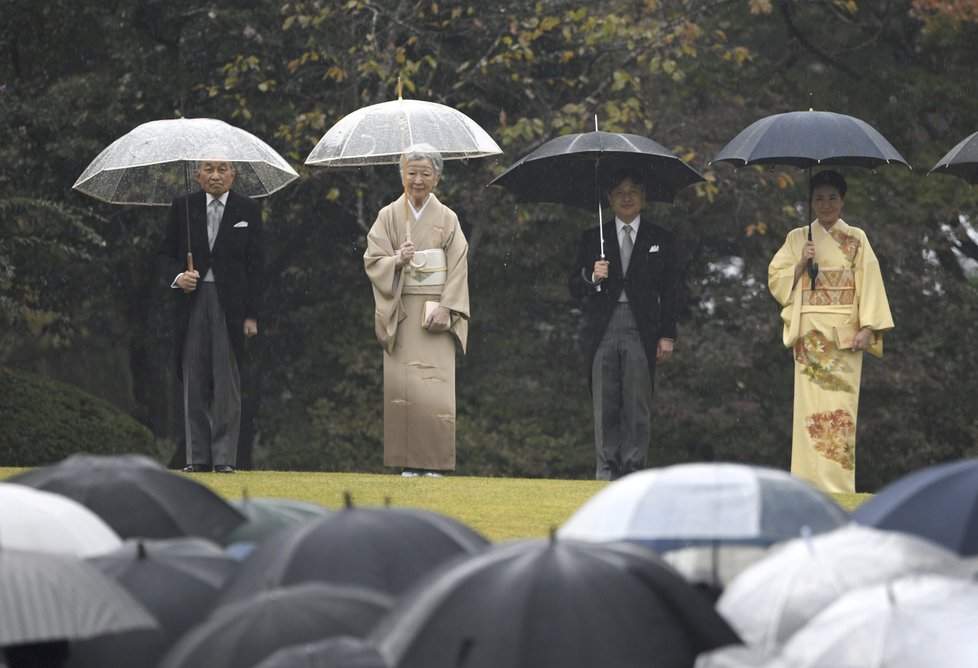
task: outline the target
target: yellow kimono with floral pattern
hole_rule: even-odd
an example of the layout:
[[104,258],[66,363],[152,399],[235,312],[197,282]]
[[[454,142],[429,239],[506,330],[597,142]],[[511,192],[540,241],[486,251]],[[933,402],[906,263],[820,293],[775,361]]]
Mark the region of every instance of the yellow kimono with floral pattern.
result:
[[882,332],[892,329],[893,323],[877,259],[864,232],[839,219],[828,232],[815,220],[812,230],[818,274],[814,291],[806,270],[795,284],[795,269],[808,236],[808,225],[792,230],[769,265],[769,290],[782,307],[784,345],[794,350],[794,408],[791,473],[829,492],[855,492],[855,442],[862,358],[862,353],[851,351],[851,337],[862,327],[870,327],[874,334],[870,352],[882,356]]

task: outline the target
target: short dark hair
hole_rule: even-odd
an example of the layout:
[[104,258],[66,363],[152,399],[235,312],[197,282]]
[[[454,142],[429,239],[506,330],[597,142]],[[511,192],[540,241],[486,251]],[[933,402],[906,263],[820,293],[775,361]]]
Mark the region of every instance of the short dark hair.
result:
[[839,193],[840,197],[844,199],[847,191],[847,184],[843,176],[839,173],[833,170],[824,170],[813,175],[809,184],[810,198],[812,197],[816,188],[823,186],[830,186],[836,189]]
[[631,167],[623,167],[614,170],[605,177],[604,191],[610,195],[611,191],[627,179],[640,186],[645,187],[645,182],[639,170]]

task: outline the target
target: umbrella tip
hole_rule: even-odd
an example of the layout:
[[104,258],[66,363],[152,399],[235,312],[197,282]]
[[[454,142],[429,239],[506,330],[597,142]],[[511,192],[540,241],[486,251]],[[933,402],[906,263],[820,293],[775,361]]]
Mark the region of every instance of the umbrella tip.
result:
[[146,558],[146,551],[144,541],[140,539],[137,542],[137,559],[141,560]]
[[397,79],[396,91],[398,100],[402,100],[402,81],[400,76],[398,76]]
[[814,96],[812,92],[810,92],[809,95],[809,111],[813,111],[814,109]]
[[388,508],[391,507],[391,498],[389,495],[384,497],[384,506]]
[[557,525],[551,525],[549,531],[549,539],[552,544],[557,542]]
[[352,496],[351,491],[347,490],[343,492],[344,507],[348,509],[353,508]]
[[242,499],[247,502],[250,498],[247,486],[246,485],[242,485]]

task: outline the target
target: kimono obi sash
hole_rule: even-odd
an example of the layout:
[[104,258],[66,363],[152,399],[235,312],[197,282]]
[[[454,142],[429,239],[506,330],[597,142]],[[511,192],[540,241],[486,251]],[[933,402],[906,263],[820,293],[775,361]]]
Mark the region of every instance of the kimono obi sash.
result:
[[433,248],[428,250],[417,251],[405,271],[405,288],[414,287],[440,286],[445,284],[447,276],[447,263],[445,250],[441,248]]
[[[855,277],[853,269],[840,266],[836,267],[820,267],[816,278],[815,289],[802,289],[802,311],[817,310],[809,307],[835,307],[840,306],[851,307],[855,302]],[[804,275],[798,280],[808,282],[807,275]]]

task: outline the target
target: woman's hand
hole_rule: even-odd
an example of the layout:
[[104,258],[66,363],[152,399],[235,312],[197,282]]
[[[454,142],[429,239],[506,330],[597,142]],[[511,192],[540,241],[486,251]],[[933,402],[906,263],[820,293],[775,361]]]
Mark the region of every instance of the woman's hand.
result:
[[815,254],[815,246],[814,241],[806,241],[803,247],[802,246],[801,258],[797,266],[800,268],[807,268],[807,264],[809,260],[814,260]]
[[871,329],[867,327],[863,327],[853,338],[852,346],[852,350],[857,352],[867,350],[873,338],[873,333]]
[[440,332],[449,330],[451,322],[451,313],[449,309],[443,306],[439,306],[432,311],[424,325],[427,330],[433,332]]
[[402,268],[411,262],[415,254],[415,247],[411,241],[406,241],[400,246],[399,253],[397,256],[396,263],[397,268]]

